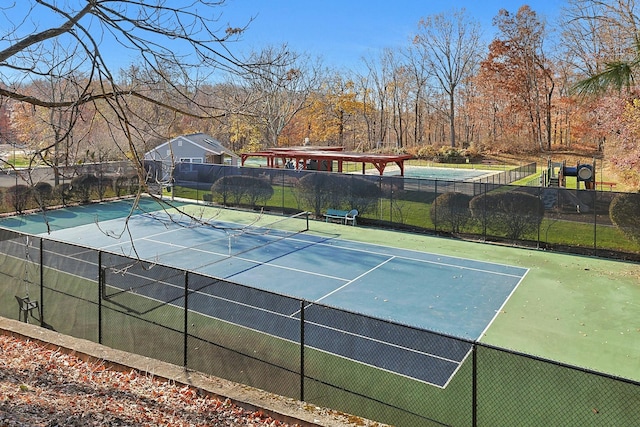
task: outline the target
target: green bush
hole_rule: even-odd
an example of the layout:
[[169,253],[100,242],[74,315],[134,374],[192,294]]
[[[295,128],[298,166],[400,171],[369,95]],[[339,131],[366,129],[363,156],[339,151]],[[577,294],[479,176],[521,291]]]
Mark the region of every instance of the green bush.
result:
[[318,218],[327,209],[342,209],[346,210],[357,209],[360,214],[370,211],[377,206],[381,192],[378,182],[355,176],[330,173],[305,174],[295,185],[295,194],[301,208],[314,212]]
[[54,197],[58,199],[62,203],[65,207],[69,201],[70,202],[72,197],[71,192],[72,194],[71,183],[63,183],[65,184],[60,184],[54,187]]
[[250,206],[256,206],[260,203],[264,204],[269,199],[273,196],[274,192],[273,188],[270,183],[260,178],[248,176],[237,175],[235,176],[226,176],[218,179],[211,187],[212,198],[225,205],[229,204],[240,205],[244,203]]
[[527,193],[516,191],[489,193],[474,197],[469,204],[473,218],[483,225],[487,230],[510,239],[520,239],[529,233],[535,232],[539,227],[544,216],[544,204],[539,197]]
[[343,196],[348,193],[349,189],[347,185],[347,180],[340,175],[328,173],[309,173],[300,178],[295,186],[295,193],[301,208],[311,211],[318,217],[328,208],[340,209],[344,204]]
[[50,201],[53,199],[53,187],[50,183],[46,182],[39,182],[34,185],[32,194],[35,199],[36,205],[42,208],[49,206]]
[[12,208],[15,212],[22,213],[29,207],[29,203],[31,199],[32,192],[31,191],[31,187],[22,184],[18,184],[10,187],[5,190],[4,195],[5,204]]
[[479,157],[479,152],[473,147],[464,149],[453,147],[446,146],[440,148],[434,157],[434,161],[442,163],[465,163],[471,161],[477,160]]
[[114,188],[115,193],[117,197],[119,197],[128,193],[128,187],[129,177],[125,176],[118,176],[115,181]]
[[430,216],[433,223],[438,229],[455,233],[459,233],[472,218],[471,212],[469,206],[472,197],[466,194],[457,192],[451,192],[442,194],[435,199],[431,207]]
[[343,199],[340,203],[339,207],[344,207],[346,210],[357,209],[361,215],[377,207],[381,193],[381,189],[377,182],[367,179],[354,176],[340,176],[340,178],[347,180],[350,191],[344,195]]
[[102,200],[108,195],[113,188],[114,186],[114,182],[112,178],[108,177],[99,177],[98,185],[97,186],[98,197],[101,201]]
[[83,203],[89,202],[93,191],[98,189],[100,184],[100,180],[95,175],[91,174],[83,174],[75,177],[71,180],[71,185],[70,189],[73,196]]
[[462,154],[460,149],[453,147],[445,147],[440,148],[434,160],[441,163],[463,163],[464,155]]
[[609,215],[612,222],[626,237],[635,242],[640,243],[640,194],[636,193],[620,193],[615,196],[610,205],[609,210]]

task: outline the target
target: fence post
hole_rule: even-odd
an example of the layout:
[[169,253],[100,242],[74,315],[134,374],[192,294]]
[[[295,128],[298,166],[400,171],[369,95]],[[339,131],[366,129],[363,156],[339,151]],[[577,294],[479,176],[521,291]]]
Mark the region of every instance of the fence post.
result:
[[383,205],[384,201],[383,184],[383,180],[382,176],[378,176],[377,178],[378,182],[379,193],[381,196],[379,199],[377,206],[377,217],[379,220],[383,220]]
[[286,169],[283,169],[281,173],[281,178],[282,176],[281,183],[281,194],[282,192],[281,203],[282,213],[286,215],[285,202],[285,189],[286,173]]
[[184,275],[184,306],[183,343],[183,366],[186,368],[188,365],[188,288],[189,290],[188,284],[189,272],[185,270]]
[[395,180],[393,178],[389,180],[391,183],[389,187],[389,196],[390,198],[389,203],[390,201],[389,208],[389,220],[390,224],[393,224],[393,196]]
[[304,379],[305,375],[304,366],[304,359],[305,341],[304,343],[305,329],[304,325],[305,323],[305,318],[304,314],[305,312],[305,307],[304,300],[301,300],[300,303],[300,401],[304,401]]
[[472,426],[475,427],[478,425],[477,422],[477,373],[477,343],[473,343],[472,346]]
[[44,239],[40,237],[39,242],[39,262],[40,266],[39,273],[40,286],[39,288],[40,296],[39,295],[40,302],[40,326],[44,326],[45,322],[44,321],[44,315],[45,311],[44,306],[45,306],[44,297],[44,276],[43,259],[44,261],[43,252],[43,243]]
[[[544,207],[543,195],[544,193],[542,187],[538,187],[538,198],[543,205],[543,210],[542,215],[543,219],[546,214],[546,211]],[[540,249],[541,245],[540,246],[541,234],[542,219],[541,219],[537,227],[537,242],[536,249]]]
[[438,180],[436,179],[432,182],[434,182],[434,198],[432,202],[432,206],[431,209],[435,212],[433,213],[434,225],[433,223],[434,228],[434,232],[437,233],[438,227],[438,216],[436,200],[438,196]]
[[104,270],[102,266],[102,251],[98,251],[98,343],[102,344],[103,340],[102,329],[102,304],[103,298],[105,294],[105,279]]
[[200,195],[201,175],[205,174],[201,174],[202,170],[202,168],[199,164],[195,169],[196,169],[196,201],[199,202],[203,200]]
[[487,191],[488,185],[485,185],[483,195],[484,193],[483,199],[482,220],[482,227],[483,241],[486,241],[487,237]]
[[594,251],[594,256],[597,256],[597,219],[597,191],[595,189],[591,190],[593,194],[593,201],[594,223],[593,234],[594,242],[594,247],[593,245]]

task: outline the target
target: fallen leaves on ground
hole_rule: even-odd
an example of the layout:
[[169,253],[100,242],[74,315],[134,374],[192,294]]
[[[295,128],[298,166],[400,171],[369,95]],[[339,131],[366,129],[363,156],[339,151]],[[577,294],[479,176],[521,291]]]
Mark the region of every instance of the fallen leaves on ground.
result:
[[262,413],[246,411],[230,402],[202,395],[194,388],[153,378],[135,371],[124,372],[108,369],[104,364],[83,361],[73,356],[49,349],[33,342],[7,336],[0,336],[0,427],[35,426],[216,426],[286,427],[290,425],[268,417]]

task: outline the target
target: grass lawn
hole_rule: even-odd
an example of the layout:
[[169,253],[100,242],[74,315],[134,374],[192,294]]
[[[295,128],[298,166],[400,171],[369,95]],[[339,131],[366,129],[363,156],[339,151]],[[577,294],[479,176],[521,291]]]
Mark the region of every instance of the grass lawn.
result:
[[[541,224],[539,233],[523,236],[526,240],[545,242],[551,244],[568,245],[586,248],[594,248],[594,238],[598,249],[628,252],[640,252],[640,244],[634,242],[625,237],[623,233],[615,227],[605,224],[599,224],[594,228],[593,223],[553,218],[553,214],[547,214]],[[398,198],[392,201],[388,199],[380,199],[376,212],[361,213],[359,217],[388,222],[392,222],[434,231],[436,227],[431,218],[430,212],[434,194],[424,192],[407,192],[402,199]],[[301,209],[291,187],[275,186],[273,195],[264,205],[275,211],[282,211],[283,207],[292,211],[296,211]],[[205,192],[177,186],[174,191],[174,196],[187,198],[195,200],[202,200],[202,196]],[[482,236],[482,229],[471,224],[463,232]],[[442,230],[443,225],[439,225],[437,229]],[[412,194],[418,195],[418,201]],[[170,192],[164,195],[170,197]],[[588,217],[587,222],[593,219]]]

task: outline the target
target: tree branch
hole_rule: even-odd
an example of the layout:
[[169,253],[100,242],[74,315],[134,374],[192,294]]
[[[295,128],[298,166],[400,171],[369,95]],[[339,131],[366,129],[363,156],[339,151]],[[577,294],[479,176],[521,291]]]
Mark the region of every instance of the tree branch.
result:
[[[70,31],[78,22],[82,18],[88,14],[92,9],[94,7],[93,2],[89,2],[81,11],[72,17],[62,25],[56,28],[52,28],[26,37],[4,50],[0,52],[0,62],[4,62],[9,58],[18,53],[23,51],[31,46],[46,40],[55,38]],[[40,0],[37,2],[43,4]]]

